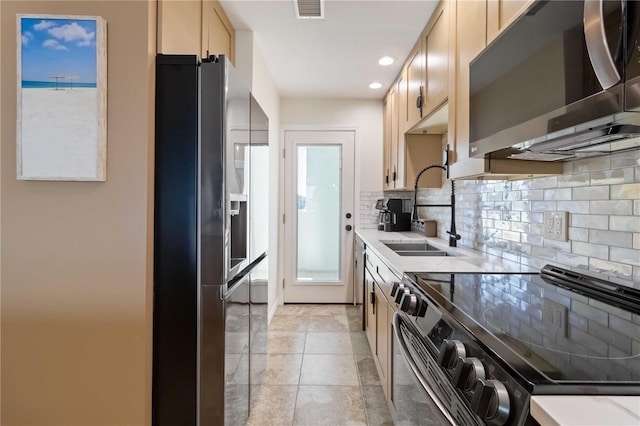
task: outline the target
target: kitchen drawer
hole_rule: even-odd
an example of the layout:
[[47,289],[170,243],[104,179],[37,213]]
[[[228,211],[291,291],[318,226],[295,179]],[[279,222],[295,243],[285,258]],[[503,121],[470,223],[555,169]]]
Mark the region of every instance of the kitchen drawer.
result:
[[366,261],[367,269],[369,269],[376,281],[386,299],[392,301],[390,294],[391,288],[394,282],[398,282],[402,279],[396,275],[377,255],[371,252],[371,250],[367,250]]

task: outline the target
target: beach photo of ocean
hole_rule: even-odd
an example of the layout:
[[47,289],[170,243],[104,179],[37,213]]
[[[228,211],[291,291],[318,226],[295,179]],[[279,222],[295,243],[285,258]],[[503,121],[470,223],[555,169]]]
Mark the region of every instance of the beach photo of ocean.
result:
[[19,17],[21,39],[20,44],[18,103],[18,178],[40,180],[103,180],[104,170],[100,170],[104,157],[104,105],[99,86],[99,60],[97,39],[98,33],[98,19],[35,17],[25,15]]

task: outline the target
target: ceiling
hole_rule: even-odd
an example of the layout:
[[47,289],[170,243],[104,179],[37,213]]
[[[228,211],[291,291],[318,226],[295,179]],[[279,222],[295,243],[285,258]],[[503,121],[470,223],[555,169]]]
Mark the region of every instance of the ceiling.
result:
[[[325,19],[296,19],[294,0],[220,0],[221,4],[235,29],[254,32],[254,40],[263,56],[281,97],[364,99],[381,99],[399,72],[403,63],[435,8],[438,1],[368,0],[325,0]],[[396,63],[385,67],[378,65],[377,59],[385,55],[395,56]],[[382,89],[372,90],[367,86],[376,80],[382,84]]]

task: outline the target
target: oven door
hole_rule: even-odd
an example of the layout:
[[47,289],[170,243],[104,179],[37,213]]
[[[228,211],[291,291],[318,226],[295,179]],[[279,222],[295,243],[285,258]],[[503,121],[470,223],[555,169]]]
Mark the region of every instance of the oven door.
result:
[[396,425],[450,425],[457,424],[437,396],[429,380],[426,366],[423,357],[428,353],[426,348],[420,348],[421,335],[412,332],[412,327],[406,327],[406,314],[395,312],[393,319],[393,331],[394,339],[393,343],[392,400],[394,420]]

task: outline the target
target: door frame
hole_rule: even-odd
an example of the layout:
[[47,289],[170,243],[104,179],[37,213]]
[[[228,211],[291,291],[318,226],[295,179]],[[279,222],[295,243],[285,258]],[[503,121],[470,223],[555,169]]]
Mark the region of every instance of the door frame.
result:
[[[284,305],[285,255],[285,225],[283,222],[283,216],[285,213],[285,193],[286,189],[285,180],[285,173],[286,161],[285,154],[286,145],[285,136],[287,131],[299,131],[308,132],[317,131],[321,132],[342,131],[352,131],[354,134],[354,188],[354,211],[353,232],[360,227],[360,193],[361,183],[360,184],[361,167],[360,161],[361,155],[361,133],[359,125],[282,125],[280,131],[279,174],[279,188],[280,192],[279,197],[278,221],[279,225],[278,230],[278,246],[277,301],[277,305]],[[350,264],[352,264],[352,259],[348,258]],[[346,255],[353,256],[353,252]]]

